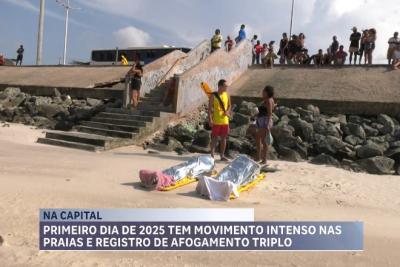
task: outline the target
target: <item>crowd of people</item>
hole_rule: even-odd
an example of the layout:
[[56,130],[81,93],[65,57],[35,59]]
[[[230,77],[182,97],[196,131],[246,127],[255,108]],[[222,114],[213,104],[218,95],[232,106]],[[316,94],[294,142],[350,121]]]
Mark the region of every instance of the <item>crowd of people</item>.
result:
[[[279,64],[293,64],[306,65],[313,64],[317,66],[330,65],[344,65],[349,58],[349,64],[358,64],[373,65],[373,53],[375,49],[375,43],[377,39],[377,32],[374,28],[358,31],[357,27],[353,27],[349,39],[349,49],[346,51],[346,45],[339,43],[337,36],[332,36],[332,42],[326,50],[319,49],[316,54],[310,54],[305,44],[306,37],[304,33],[294,34],[289,37],[287,33],[283,33],[279,45],[277,53],[275,53],[274,46],[274,40],[267,43],[259,40],[257,35],[254,35],[251,40],[252,46],[252,64],[257,65],[262,64],[266,67],[273,68],[275,61],[279,59]],[[214,35],[211,40],[211,52],[214,52],[224,47],[228,52],[238,43],[246,38],[245,25],[241,25],[238,35],[234,40],[228,35],[225,42],[219,29],[216,30]],[[400,69],[400,40],[398,36],[398,32],[395,32],[393,37],[390,38],[388,42],[389,46],[387,54],[388,64],[393,66],[394,69]]]

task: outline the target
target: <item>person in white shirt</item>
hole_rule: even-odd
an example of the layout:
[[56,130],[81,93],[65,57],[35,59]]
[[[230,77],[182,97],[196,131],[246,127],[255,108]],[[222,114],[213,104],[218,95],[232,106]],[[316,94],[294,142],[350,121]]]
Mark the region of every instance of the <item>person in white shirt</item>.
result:
[[257,35],[254,35],[252,41],[251,39],[252,49],[252,64],[253,66],[256,62],[256,57],[255,46],[257,45],[258,37]]
[[396,50],[396,48],[400,43],[400,38],[398,37],[399,33],[397,32],[395,32],[393,37],[389,39],[390,40],[388,42],[389,46],[387,54],[388,63],[389,65],[392,64],[392,60],[394,60],[393,55],[393,54]]

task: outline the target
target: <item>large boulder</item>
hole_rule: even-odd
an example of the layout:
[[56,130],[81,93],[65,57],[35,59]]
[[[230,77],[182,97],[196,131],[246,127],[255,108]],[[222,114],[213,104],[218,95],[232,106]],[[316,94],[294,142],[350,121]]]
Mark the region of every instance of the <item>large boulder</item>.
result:
[[328,154],[332,156],[336,156],[339,152],[344,150],[346,146],[346,145],[341,139],[331,136],[322,136],[318,135],[318,137],[316,141],[316,148],[319,153],[323,153]]
[[344,141],[347,143],[353,145],[351,146],[355,146],[360,145],[364,143],[364,140],[357,136],[353,135],[348,135],[350,136],[345,137]]
[[258,114],[258,109],[256,104],[251,102],[243,101],[242,102],[239,107],[238,112],[239,113],[249,116],[253,117],[254,116]]
[[247,125],[250,123],[250,117],[246,115],[239,113],[235,113],[233,116],[233,121],[236,126],[240,126]]
[[231,136],[237,138],[242,138],[246,137],[247,133],[249,129],[249,126],[247,125],[242,125],[244,126],[237,127],[233,129],[230,130],[229,136]]
[[187,142],[192,142],[192,141],[194,138],[196,131],[193,126],[186,124],[178,124],[175,126],[167,128],[166,132],[166,136],[170,136],[176,139],[182,143]]
[[290,125],[295,129],[295,133],[296,135],[301,137],[302,139],[303,140],[307,142],[311,141],[313,138],[314,129],[312,124],[305,121],[299,118],[297,118],[290,121],[289,124]]
[[387,115],[385,114],[379,114],[377,117],[377,121],[384,126],[380,130],[380,132],[383,134],[393,134],[395,130],[395,123],[393,119]]
[[17,96],[17,95],[21,93],[21,92],[20,88],[9,87],[7,88],[1,92],[0,93],[0,99],[13,98]]
[[378,136],[379,132],[380,131],[372,127],[365,123],[362,125],[365,132],[368,138],[369,137]]
[[371,142],[369,142],[365,145],[361,146],[356,149],[357,156],[361,159],[364,159],[373,157],[378,156],[382,156],[384,151],[381,146],[377,145],[378,144]]
[[209,147],[210,143],[210,134],[208,131],[204,130],[200,130],[196,132],[194,136],[193,145],[196,145],[202,147]]
[[387,157],[379,156],[366,159],[359,160],[357,163],[358,163],[362,169],[369,173],[374,174],[382,175],[385,174],[391,174],[393,170],[395,164],[394,160]]
[[314,117],[318,117],[320,115],[320,111],[319,107],[311,105],[308,105],[306,109],[312,112],[312,113]]
[[36,126],[38,128],[54,129],[55,125],[55,122],[45,117],[40,116],[36,116],[34,117],[33,118],[34,122],[34,126]]
[[321,154],[315,157],[310,161],[312,164],[323,165],[329,165],[337,167],[339,167],[341,166],[340,162],[331,156],[326,154]]
[[287,161],[295,162],[299,162],[303,161],[303,160],[300,154],[296,151],[287,147],[283,146],[278,146],[277,149],[278,154],[280,155],[280,159]]
[[365,140],[366,138],[366,134],[364,130],[361,125],[353,123],[349,123],[345,125],[343,125],[343,129],[342,129],[346,136],[350,135],[354,135],[361,138],[361,139]]
[[103,101],[98,99],[88,98],[87,97],[86,101],[89,106],[94,107],[99,106],[103,104]]
[[282,145],[286,147],[293,148],[297,144],[299,140],[293,135],[295,130],[292,126],[288,125],[279,125],[271,129],[271,133],[274,139],[274,143],[278,145]]
[[37,111],[39,116],[47,117],[47,118],[51,119],[58,115],[58,114],[63,113],[67,115],[69,114],[68,110],[61,106],[56,104],[42,104],[38,106],[37,107]]

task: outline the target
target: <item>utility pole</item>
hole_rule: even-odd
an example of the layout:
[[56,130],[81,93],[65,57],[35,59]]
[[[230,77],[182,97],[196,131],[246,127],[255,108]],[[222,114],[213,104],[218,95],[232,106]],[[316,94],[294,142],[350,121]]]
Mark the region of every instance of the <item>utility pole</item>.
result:
[[68,33],[69,14],[69,11],[72,10],[78,10],[81,8],[75,8],[70,5],[70,0],[56,0],[57,3],[64,7],[66,16],[65,19],[65,25],[64,44],[63,61],[63,65],[66,65],[67,51]]
[[295,0],[292,0],[291,14],[290,27],[290,31],[289,38],[291,38],[292,34],[293,22],[294,10]]
[[45,0],[41,0],[40,3],[39,23],[38,29],[37,46],[36,65],[41,65],[42,63],[42,59],[43,39],[44,28],[45,8]]

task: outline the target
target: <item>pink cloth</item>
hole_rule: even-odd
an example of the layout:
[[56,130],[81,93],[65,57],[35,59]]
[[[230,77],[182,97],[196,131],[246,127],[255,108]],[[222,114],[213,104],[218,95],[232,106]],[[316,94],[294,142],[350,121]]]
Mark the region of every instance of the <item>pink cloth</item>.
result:
[[142,170],[140,170],[139,175],[140,179],[142,183],[146,188],[154,190],[154,189],[159,190],[162,188],[170,186],[175,184],[175,181],[173,177],[166,175],[160,171]]

